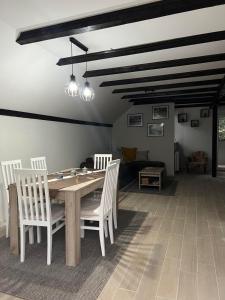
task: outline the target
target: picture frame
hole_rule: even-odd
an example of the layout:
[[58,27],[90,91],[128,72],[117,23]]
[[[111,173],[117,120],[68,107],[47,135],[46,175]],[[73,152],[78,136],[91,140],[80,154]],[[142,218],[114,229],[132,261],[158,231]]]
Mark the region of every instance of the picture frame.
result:
[[143,115],[142,113],[139,113],[135,114],[128,114],[127,117],[127,126],[130,127],[143,127]]
[[152,119],[155,120],[168,119],[169,117],[169,106],[167,105],[161,105],[159,106],[153,106],[152,109]]
[[191,120],[191,127],[199,127],[199,120]]
[[178,116],[178,123],[184,123],[188,121],[188,117],[187,113],[179,113]]
[[163,137],[164,135],[164,123],[148,123],[147,126],[147,136],[150,137]]
[[210,114],[210,112],[209,108],[202,108],[204,109],[200,109],[200,117],[203,118],[209,118]]

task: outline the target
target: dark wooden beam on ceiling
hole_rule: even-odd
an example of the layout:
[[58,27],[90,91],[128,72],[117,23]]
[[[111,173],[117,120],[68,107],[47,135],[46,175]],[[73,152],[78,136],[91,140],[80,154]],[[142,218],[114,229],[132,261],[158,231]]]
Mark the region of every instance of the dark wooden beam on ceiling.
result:
[[184,103],[186,104],[195,102],[196,103],[203,103],[211,101],[212,104],[215,100],[215,97],[210,96],[206,96],[208,97],[202,98],[190,97],[185,99],[181,97],[173,97],[175,98],[166,97],[158,99],[154,98],[144,98],[136,99],[133,101],[129,101],[136,105],[139,103],[141,104],[158,103],[163,103],[170,102],[182,104]]
[[212,116],[212,168],[211,166],[212,173],[212,177],[216,177],[217,175],[217,152],[218,134],[218,106],[216,105],[214,105],[212,111],[213,111]]
[[216,87],[212,87],[208,88],[202,88],[196,89],[198,88],[193,89],[179,90],[170,91],[162,92],[152,92],[140,94],[130,94],[122,96],[121,99],[133,99],[143,97],[156,96],[168,96],[187,95],[198,94],[205,95],[206,93],[209,94],[215,94],[218,92],[218,88]]
[[144,91],[152,91],[164,89],[170,89],[186,87],[196,87],[204,85],[206,86],[209,85],[219,85],[221,84],[221,80],[215,79],[211,80],[199,81],[188,82],[184,82],[171,84],[167,84],[150,86],[146,86],[131,88],[116,89],[111,93],[126,93]]
[[109,81],[105,81],[100,84],[100,87],[114,86],[119,85],[123,85],[140,83],[151,82],[169,80],[198,77],[205,76],[216,75],[225,74],[225,68],[219,68],[215,69],[203,70],[197,71],[193,71],[180,73],[176,73],[161,75],[150,76],[138,78],[134,78],[118,80]]
[[162,61],[148,63],[142,64],[111,68],[94,70],[87,71],[83,76],[84,78],[102,76],[119,74],[126,73],[136,72],[149,70],[167,68],[188,65],[198,64],[225,60],[225,53],[219,53],[221,54],[216,54],[203,56],[191,57],[179,59]]
[[113,49],[92,53],[85,55],[76,55],[78,56],[60,58],[57,64],[58,66],[62,66],[71,64],[75,64],[84,62],[93,61],[112,58],[137,54],[175,48],[194,45],[224,40],[225,38],[225,31],[216,31],[218,32],[213,32],[183,37],[167,40],[159,41],[152,43],[143,44],[132,46],[115,49]]
[[181,104],[175,105],[175,108],[193,108],[206,107],[210,107],[211,105],[211,103],[206,103],[202,104],[189,104],[179,105]]
[[132,101],[133,105],[141,105],[158,104],[168,103],[185,104],[203,104],[208,103],[212,105],[214,102],[215,98],[214,98],[208,97],[210,98],[205,98],[205,100],[203,101],[198,101],[200,100],[195,98],[191,98],[187,101],[188,100],[179,99],[181,100],[177,99],[176,101],[171,100],[170,98],[166,98],[163,100],[158,101],[154,99],[151,100],[153,101],[137,101],[133,102]]
[[[71,43],[72,43],[79,48],[85,52],[88,52],[88,48],[86,46],[76,39],[72,37],[69,38],[71,39],[69,39]],[[71,56],[70,59],[71,60],[70,64],[73,63],[72,60]]]
[[190,11],[225,4],[225,0],[187,0],[183,1],[177,0],[169,0],[165,1],[160,1],[127,8],[104,13],[68,21],[66,21],[53,25],[45,26],[21,32],[17,38],[17,42],[22,45],[61,37],[97,30],[117,26],[166,16]]
[[195,94],[191,94],[189,95],[174,95],[168,96],[156,97],[149,95],[149,97],[141,98],[141,97],[133,99],[130,99],[129,102],[143,101],[147,100],[152,101],[150,100],[154,99],[160,102],[162,100],[166,98],[167,99],[172,99],[170,100],[175,101],[177,99],[183,99],[188,101],[191,97],[192,100],[193,98],[205,101],[205,98],[210,98],[215,99],[215,95],[209,94],[201,95]]

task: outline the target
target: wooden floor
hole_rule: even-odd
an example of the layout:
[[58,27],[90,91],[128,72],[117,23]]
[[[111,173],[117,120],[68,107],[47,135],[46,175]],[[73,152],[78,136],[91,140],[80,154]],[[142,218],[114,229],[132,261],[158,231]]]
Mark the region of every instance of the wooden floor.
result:
[[[204,175],[185,176],[179,176],[176,196],[171,197],[148,194],[123,194],[124,199],[120,204],[120,208],[146,212],[146,219],[139,231],[129,245],[126,251],[122,256],[114,272],[97,300],[126,300],[130,299],[147,300],[225,300],[225,181],[221,179],[213,179]],[[0,293],[0,300],[7,300],[18,299]]]
[[99,300],[126,300],[130,299],[147,300],[225,300],[225,184],[224,180],[213,179],[207,176],[189,176],[180,176],[176,196],[172,197],[138,194],[128,194],[121,204],[121,208],[127,208],[149,213],[146,220],[139,232],[135,237],[120,261],[113,274],[100,295]]

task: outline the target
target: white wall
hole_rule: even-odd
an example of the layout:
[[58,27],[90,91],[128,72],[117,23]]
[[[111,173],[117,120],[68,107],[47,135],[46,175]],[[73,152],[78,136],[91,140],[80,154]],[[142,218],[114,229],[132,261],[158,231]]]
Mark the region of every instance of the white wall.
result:
[[[185,161],[185,157],[189,156],[192,152],[199,151],[204,151],[208,154],[209,162],[209,169],[211,168],[212,150],[212,112],[210,111],[210,118],[200,118],[200,108],[181,108],[175,110],[175,138],[182,148],[182,152],[183,154],[181,158],[181,164],[184,168]],[[188,122],[184,123],[178,123],[177,118],[178,113],[188,113]],[[200,121],[200,126],[195,128],[191,127],[190,121],[194,119]]]
[[[129,147],[136,147],[140,150],[150,150],[150,160],[155,160],[165,162],[168,175],[174,175],[174,104],[165,104],[169,106],[169,119],[161,120],[152,120],[152,105],[147,105],[133,106],[116,121],[113,126],[113,131],[112,135],[113,139],[113,147],[114,149],[118,148],[122,146]],[[160,123],[165,122],[164,137],[147,137],[147,123]],[[131,114],[134,113],[143,113],[144,125],[143,127],[127,127],[127,114]]]
[[[30,167],[29,158],[43,155],[47,157],[47,165],[50,172],[60,170],[71,167],[79,167],[80,163],[87,157],[97,152],[103,153],[111,152],[111,135],[112,129],[110,128],[85,125],[79,125],[47,121],[26,119],[12,117],[0,116],[0,161],[6,160],[21,159],[24,167]],[[0,226],[3,221],[3,204],[2,193],[0,193]],[[1,191],[2,189],[2,178],[0,177]]]

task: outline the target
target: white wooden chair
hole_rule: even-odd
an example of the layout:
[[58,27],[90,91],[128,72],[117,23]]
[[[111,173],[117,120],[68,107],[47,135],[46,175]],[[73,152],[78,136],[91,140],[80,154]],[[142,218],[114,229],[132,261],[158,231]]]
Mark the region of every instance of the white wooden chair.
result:
[[112,154],[95,154],[94,157],[94,169],[103,170],[105,170],[108,164],[108,163],[112,161]]
[[6,227],[6,236],[8,239],[9,235],[9,195],[8,186],[13,183],[15,183],[14,169],[18,169],[22,168],[22,164],[21,160],[14,160],[12,161],[2,161],[1,163],[1,167],[3,178],[4,190],[4,194],[5,206],[4,204],[5,209]]
[[[64,207],[60,205],[51,205],[50,200],[48,185],[47,174],[47,170],[16,169],[15,174],[17,189],[19,209],[20,229],[20,253],[21,262],[24,262],[25,258],[25,248],[26,238],[25,233],[27,229],[34,226],[38,228],[43,227],[47,227],[47,264],[50,265],[52,256],[52,237],[54,233],[55,233],[65,225],[65,216]],[[37,238],[39,244],[41,242],[41,238],[39,230]]]
[[[101,196],[101,202],[96,201],[92,201],[92,199],[83,199],[81,202],[81,236],[84,237],[84,230],[98,230],[99,234],[102,256],[105,256],[105,247],[104,232],[104,228],[106,229],[107,223],[109,227],[109,232],[111,244],[114,243],[113,230],[112,210],[113,200],[115,196],[116,192],[116,180],[117,164],[112,164],[107,166],[103,189]],[[97,221],[99,226],[86,226],[85,223],[86,220],[91,221]]]
[[47,170],[46,157],[42,156],[44,157],[39,157],[31,158],[30,161],[31,161],[31,165],[32,169],[37,170]]
[[116,163],[116,183],[115,181],[116,189],[116,193],[114,194],[113,203],[113,219],[114,227],[116,230],[118,226],[117,221],[117,200],[118,184],[119,171],[120,163],[120,159],[116,159],[118,160],[114,160],[109,163],[109,165],[112,164]]

